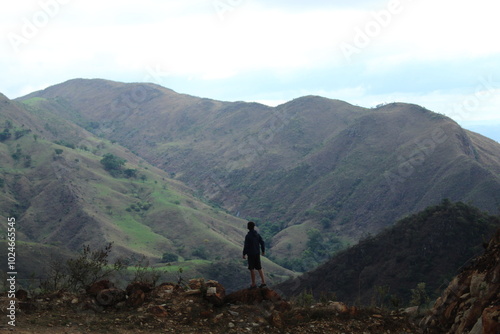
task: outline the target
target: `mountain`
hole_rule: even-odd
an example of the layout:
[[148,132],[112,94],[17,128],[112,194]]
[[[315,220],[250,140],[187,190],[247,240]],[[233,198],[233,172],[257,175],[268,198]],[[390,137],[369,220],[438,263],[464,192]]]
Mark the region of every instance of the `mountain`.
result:
[[[342,101],[313,96],[302,97],[273,108],[256,103],[224,102],[181,94],[157,85],[145,83],[127,84],[95,79],[91,80],[76,79],[21,97],[18,101],[42,112],[83,127],[97,136],[122,145],[149,163],[196,190],[201,197],[219,205],[233,215],[256,220],[269,234],[270,256],[278,261],[293,260],[292,268],[302,271],[313,267],[337,250],[370,234],[375,234],[410,213],[415,213],[448,198],[453,201],[469,202],[490,213],[496,213],[500,204],[500,144],[476,133],[463,129],[451,119],[418,106],[404,103],[393,103],[370,109],[354,106]],[[326,246],[322,256],[311,255],[312,241]]]
[[[20,103],[8,99],[2,95],[0,101],[0,216],[4,222],[9,217],[15,217],[19,267],[24,279],[33,273],[40,275],[51,257],[56,260],[63,255],[67,258],[81,251],[83,245],[89,245],[95,250],[109,242],[113,242],[113,257],[122,257],[132,265],[143,256],[155,263],[161,262],[164,254],[170,254],[170,262],[179,262],[186,270],[195,267],[202,271],[216,273],[208,264],[218,263],[222,268],[229,268],[246,279],[247,275],[244,265],[235,259],[239,259],[246,230],[246,222],[198,199],[193,190],[182,183],[171,179],[169,174],[151,165],[116,143],[95,136],[77,125],[56,115],[43,107],[43,99]],[[289,272],[266,259],[266,263],[269,273],[278,276],[289,275]],[[113,157],[123,163],[122,169],[108,170],[103,162],[105,157]],[[244,282],[227,274],[219,274],[228,279],[228,288],[233,289]],[[7,235],[5,223],[0,228],[3,235]]]
[[299,277],[279,284],[275,289],[285,295],[295,296],[305,292],[311,293],[317,298],[334,294],[338,300],[351,304],[397,306],[409,305],[412,296],[411,291],[417,288],[419,283],[425,283],[426,293],[435,298],[457,273],[457,269],[462,267],[475,257],[479,256],[483,250],[482,246],[500,227],[500,218],[483,212],[476,208],[461,202],[453,203],[444,199],[439,205],[429,207],[421,212],[408,216],[376,236],[361,240],[357,245],[335,255],[332,259],[315,269]]

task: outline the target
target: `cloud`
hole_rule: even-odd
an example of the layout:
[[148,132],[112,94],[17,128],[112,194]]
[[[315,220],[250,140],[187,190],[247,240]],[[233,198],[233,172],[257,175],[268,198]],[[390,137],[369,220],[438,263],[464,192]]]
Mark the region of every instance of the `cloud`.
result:
[[[122,81],[152,81],[184,93],[227,100],[285,101],[306,94],[322,95],[369,107],[381,102],[398,101],[418,103],[439,112],[474,95],[481,77],[492,74],[493,82],[500,80],[499,60],[500,44],[494,42],[500,23],[496,18],[496,3],[485,0],[471,2],[412,0],[314,1],[207,0],[163,1],[158,0],[86,1],[64,0],[27,0],[7,3],[0,14],[0,69],[9,79],[1,83],[0,90],[11,98],[27,93],[29,89],[57,83],[76,77],[97,77]],[[474,108],[473,119],[490,118],[500,105],[500,101],[492,96]],[[8,36],[30,32],[30,23],[37,29],[15,50]],[[357,52],[348,60],[340,47],[347,44],[357,47]]]

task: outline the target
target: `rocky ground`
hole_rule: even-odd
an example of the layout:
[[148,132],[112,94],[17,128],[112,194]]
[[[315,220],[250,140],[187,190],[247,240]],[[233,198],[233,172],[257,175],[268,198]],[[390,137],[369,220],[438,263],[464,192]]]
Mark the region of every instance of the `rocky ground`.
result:
[[[307,306],[301,306],[284,300],[274,291],[266,288],[249,290],[241,290],[226,296],[223,287],[215,281],[191,280],[188,287],[182,288],[177,285],[166,283],[154,288],[146,284],[138,283],[131,284],[126,290],[114,289],[110,283],[105,281],[78,295],[60,291],[55,293],[30,298],[25,294],[18,292],[15,333],[65,333],[69,334],[84,333],[232,333],[386,333],[422,333],[405,314],[374,309],[357,309],[338,302],[331,301]],[[4,295],[1,300],[2,309],[8,305],[9,300]],[[13,330],[5,320],[1,327],[3,331]]]

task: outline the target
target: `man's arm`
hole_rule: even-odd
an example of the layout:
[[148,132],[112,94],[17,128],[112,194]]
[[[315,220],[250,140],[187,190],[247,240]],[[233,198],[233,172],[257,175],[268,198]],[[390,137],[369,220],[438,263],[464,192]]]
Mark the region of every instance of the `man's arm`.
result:
[[243,259],[245,259],[248,252],[248,234],[245,238],[243,252]]

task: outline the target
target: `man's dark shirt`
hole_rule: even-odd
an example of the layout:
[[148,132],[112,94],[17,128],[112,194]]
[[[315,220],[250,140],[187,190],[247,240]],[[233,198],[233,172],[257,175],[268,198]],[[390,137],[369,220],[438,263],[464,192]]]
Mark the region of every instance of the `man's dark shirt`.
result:
[[262,238],[259,233],[258,233],[254,230],[250,230],[247,234],[245,238],[244,248],[243,251],[243,255],[260,255],[259,246],[263,254],[265,251],[265,247],[264,242]]

